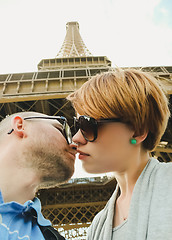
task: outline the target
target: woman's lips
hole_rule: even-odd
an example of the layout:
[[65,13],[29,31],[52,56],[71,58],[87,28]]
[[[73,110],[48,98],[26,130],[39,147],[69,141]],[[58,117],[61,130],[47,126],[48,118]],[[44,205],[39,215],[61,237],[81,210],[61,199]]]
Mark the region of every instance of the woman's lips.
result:
[[81,159],[82,160],[91,155],[88,154],[83,152],[82,152],[78,150],[77,152],[79,153],[79,157],[78,155],[79,159]]

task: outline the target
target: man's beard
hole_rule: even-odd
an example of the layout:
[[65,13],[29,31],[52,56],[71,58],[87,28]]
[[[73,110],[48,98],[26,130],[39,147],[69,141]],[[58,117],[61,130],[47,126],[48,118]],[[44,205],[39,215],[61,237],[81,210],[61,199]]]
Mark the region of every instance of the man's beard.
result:
[[56,150],[50,146],[45,146],[47,147],[36,144],[31,144],[24,153],[24,156],[27,166],[28,167],[33,169],[33,171],[37,172],[41,178],[40,177],[41,182],[39,187],[37,188],[46,188],[55,186],[64,183],[68,180],[70,179],[73,174],[74,170],[74,164],[72,159],[72,165],[71,162],[67,156],[68,149],[67,148],[62,150]]

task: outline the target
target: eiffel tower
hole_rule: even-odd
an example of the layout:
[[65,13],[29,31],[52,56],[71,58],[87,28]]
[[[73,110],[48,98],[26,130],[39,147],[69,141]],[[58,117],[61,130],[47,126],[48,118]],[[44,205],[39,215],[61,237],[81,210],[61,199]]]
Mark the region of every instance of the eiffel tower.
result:
[[[72,127],[72,119],[74,115],[74,111],[70,103],[65,99],[68,94],[81,87],[83,83],[96,74],[102,72],[114,69],[111,66],[111,61],[105,56],[93,56],[87,48],[82,39],[79,30],[79,26],[78,22],[68,22],[66,25],[66,35],[61,48],[55,58],[49,59],[43,59],[38,63],[38,72],[31,72],[8,74],[0,74],[0,120],[9,114],[22,111],[36,111],[51,115],[64,115],[68,120]],[[115,179],[102,178],[83,179],[73,179],[63,186],[47,190],[43,189],[38,192],[38,195],[41,200],[43,207],[43,214],[52,221],[55,228],[63,228],[63,232],[68,239],[84,239],[86,234],[86,230],[96,213],[102,209],[113,191],[116,183]],[[172,117],[169,121],[167,129],[161,140],[161,143],[152,154],[156,156],[161,161],[167,162],[172,161]],[[138,67],[141,69],[152,74],[163,82],[167,91],[172,109],[172,66],[157,66],[153,67]],[[82,226],[82,232],[79,230]],[[73,228],[75,232],[71,233]]]
[[78,22],[70,22],[66,24],[66,36],[62,46],[58,54],[57,53],[57,57],[71,57],[92,56],[92,55],[85,45],[83,41],[79,32],[79,26]]
[[0,75],[0,119],[3,119],[6,115],[21,111],[36,111],[51,115],[64,115],[72,125],[72,119],[74,112],[69,102],[64,99],[70,93],[77,89],[92,76],[102,71],[108,71],[111,67],[111,61],[104,56],[92,56],[88,49],[86,47],[79,33],[79,24],[76,22],[68,22],[66,25],[66,37],[60,50],[56,57],[52,59],[44,59],[39,62],[37,72],[32,72],[8,74]]

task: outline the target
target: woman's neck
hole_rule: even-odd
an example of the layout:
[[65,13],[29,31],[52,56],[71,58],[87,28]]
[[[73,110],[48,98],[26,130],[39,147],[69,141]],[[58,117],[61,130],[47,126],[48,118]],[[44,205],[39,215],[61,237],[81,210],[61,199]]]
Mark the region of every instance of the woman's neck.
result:
[[125,199],[125,197],[132,195],[133,190],[137,180],[148,162],[149,158],[149,154],[148,152],[144,152],[139,156],[134,159],[134,157],[130,162],[129,167],[124,170],[126,171],[119,172],[115,172],[115,177],[118,183],[120,190],[120,198]]
[[117,180],[119,186],[119,190],[117,198],[115,204],[115,213],[114,217],[113,226],[115,227],[119,225],[125,220],[128,218],[130,204],[134,188],[137,181],[137,180],[148,162],[149,158],[149,155],[146,151],[144,155],[143,153],[139,158],[133,159],[133,161],[130,161],[130,167],[125,171],[119,172],[115,172],[115,176]]

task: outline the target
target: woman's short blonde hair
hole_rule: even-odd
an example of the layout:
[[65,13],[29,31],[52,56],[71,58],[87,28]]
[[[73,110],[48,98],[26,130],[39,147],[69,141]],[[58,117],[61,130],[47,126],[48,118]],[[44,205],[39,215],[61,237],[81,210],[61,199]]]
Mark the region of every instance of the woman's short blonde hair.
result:
[[152,75],[139,70],[131,69],[124,70],[120,69],[116,69],[115,71],[102,73],[92,77],[91,79],[84,83],[80,89],[69,95],[67,99],[71,101],[76,111],[81,115],[87,115],[96,119],[107,118],[121,118],[122,122],[127,123],[135,132],[135,136],[140,136],[145,133],[149,133],[148,134],[142,145],[146,150],[152,151],[158,144],[166,128],[170,112],[168,106],[168,100],[157,79],[155,79]]

